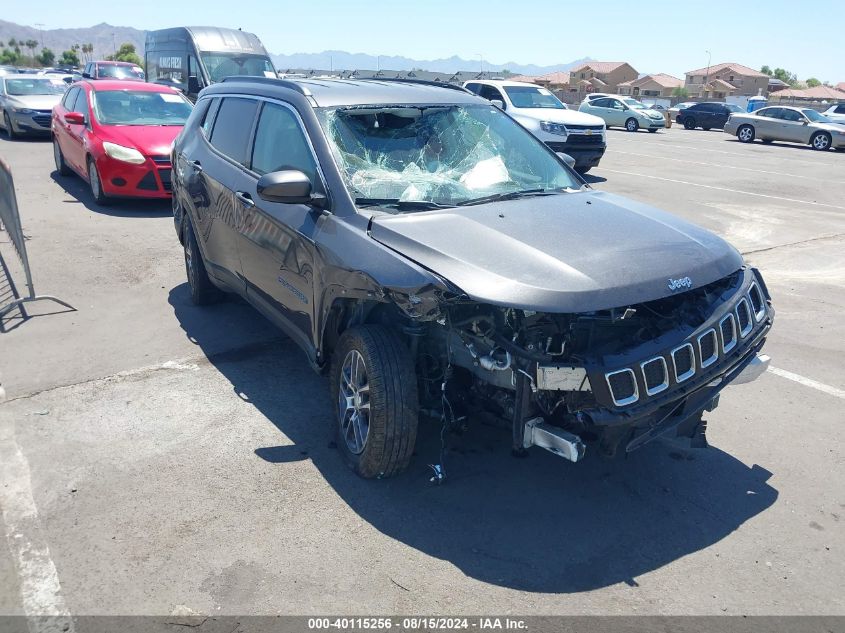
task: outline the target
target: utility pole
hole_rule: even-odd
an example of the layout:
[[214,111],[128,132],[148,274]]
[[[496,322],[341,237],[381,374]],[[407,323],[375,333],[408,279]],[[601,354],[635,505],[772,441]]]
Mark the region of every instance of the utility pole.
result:
[[42,23],[37,23],[33,26],[38,29],[40,33],[41,47],[44,48],[44,40],[43,27],[46,26]]
[[707,53],[708,57],[708,61],[707,68],[704,85],[705,85],[705,89],[706,91],[706,86],[709,82],[709,75],[711,63],[711,51],[709,50],[704,51]]
[[480,66],[481,76],[483,76],[484,70],[484,65],[483,54],[479,53],[476,55],[479,57],[480,61]]
[[116,38],[115,33],[112,33],[113,45],[113,52],[116,56]]

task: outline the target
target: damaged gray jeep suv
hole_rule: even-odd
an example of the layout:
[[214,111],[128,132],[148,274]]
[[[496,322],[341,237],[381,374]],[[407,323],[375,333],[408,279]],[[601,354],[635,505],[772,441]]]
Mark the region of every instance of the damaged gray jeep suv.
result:
[[411,81],[313,79],[298,81],[233,77],[204,90],[172,153],[174,222],[184,251],[191,296],[199,305],[217,299],[223,291],[239,294],[302,346],[314,368],[329,373],[339,449],[354,471],[365,478],[391,476],[410,464],[420,417],[432,419],[444,431],[483,419],[499,421],[508,431],[509,447],[518,455],[537,445],[576,463],[588,447],[603,454],[633,450],[662,435],[705,447],[703,412],[714,409],[724,386],[756,379],[769,362],[760,352],[775,315],[762,277],[725,241],[672,215],[620,197],[590,189],[556,154],[492,104],[459,88]]

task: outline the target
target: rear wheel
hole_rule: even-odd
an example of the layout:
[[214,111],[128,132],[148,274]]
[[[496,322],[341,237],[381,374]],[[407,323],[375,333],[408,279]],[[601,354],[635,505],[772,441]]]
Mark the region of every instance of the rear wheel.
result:
[[343,332],[334,354],[331,377],[331,392],[335,403],[338,446],[349,466],[362,478],[380,478],[392,476],[402,471],[408,466],[415,446],[418,422],[418,399],[416,375],[409,350],[394,332],[382,326],[364,325]]
[[708,126],[704,126],[701,128],[705,131],[710,131],[711,129],[712,128]]
[[637,120],[633,117],[626,120],[625,126],[626,130],[630,132],[637,132],[639,128],[639,124]]
[[88,160],[88,174],[90,187],[93,198],[98,205],[105,206],[111,204],[111,199],[103,192],[101,179],[94,160],[90,157]]
[[64,159],[58,140],[54,136],[53,141],[53,146],[54,160],[57,172],[62,176],[68,176],[72,174]]
[[221,299],[222,293],[210,280],[190,221],[186,217],[184,231],[184,254],[187,278],[189,283],[192,302],[196,305],[208,305]]
[[748,143],[752,142],[755,138],[755,132],[754,128],[750,125],[741,125],[737,131],[737,137],[739,141],[744,143]]
[[684,128],[688,130],[692,130],[696,128],[696,122],[694,118],[690,117],[685,117],[683,121]]
[[811,146],[816,150],[822,151],[826,151],[830,148],[832,141],[831,135],[825,132],[818,132],[811,138]]

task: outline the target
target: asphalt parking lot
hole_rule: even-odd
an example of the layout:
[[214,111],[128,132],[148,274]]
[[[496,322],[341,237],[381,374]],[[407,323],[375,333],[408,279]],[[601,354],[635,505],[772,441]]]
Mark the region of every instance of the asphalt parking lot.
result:
[[[0,407],[0,496],[6,547],[0,547],[0,614],[52,613],[101,614],[488,613],[561,614],[844,614],[845,414],[845,154],[782,144],[744,146],[721,132],[673,128],[656,134],[609,131],[607,155],[587,177],[594,187],[650,203],[709,228],[729,240],[763,271],[779,313],[766,349],[775,368],[755,383],[727,389],[717,410],[708,415],[710,450],[686,452],[657,443],[613,462],[591,455],[576,465],[538,451],[525,461],[510,458],[507,432],[479,427],[456,439],[446,461],[449,482],[440,488],[428,485],[428,464],[437,453],[436,429],[424,431],[409,472],[389,481],[356,480],[332,446],[327,381],[313,373],[299,350],[246,305],[233,301],[207,308],[192,307],[168,204],[125,202],[107,208],[95,206],[82,180],[55,175],[50,142],[0,140],[0,154],[12,166],[37,290],[73,303],[76,313],[40,304],[29,321],[9,319],[0,335],[0,377],[8,398]],[[19,269],[7,241],[0,249],[14,276]]]

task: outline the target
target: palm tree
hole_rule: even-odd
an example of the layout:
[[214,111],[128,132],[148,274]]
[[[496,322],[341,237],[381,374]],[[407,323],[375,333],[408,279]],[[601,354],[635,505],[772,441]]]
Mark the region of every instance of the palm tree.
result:
[[38,45],[38,41],[30,39],[24,42],[25,47],[30,50],[30,56],[35,60],[35,50]]

